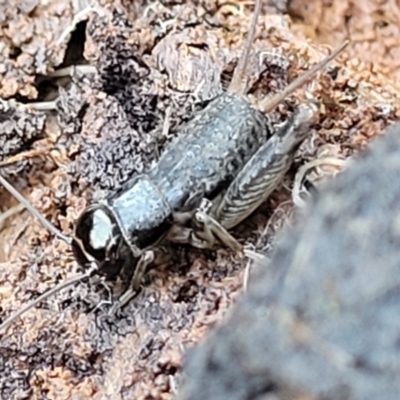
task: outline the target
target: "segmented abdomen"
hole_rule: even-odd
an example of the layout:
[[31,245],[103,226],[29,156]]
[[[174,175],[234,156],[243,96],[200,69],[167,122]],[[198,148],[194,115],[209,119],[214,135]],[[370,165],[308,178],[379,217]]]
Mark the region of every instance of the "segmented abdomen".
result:
[[212,100],[206,108],[181,128],[176,139],[170,143],[150,175],[173,209],[178,210],[197,207],[202,197],[213,197],[223,185],[228,185],[262,144],[265,143],[271,132],[268,121],[264,115],[252,107],[245,99],[230,93],[224,93]]

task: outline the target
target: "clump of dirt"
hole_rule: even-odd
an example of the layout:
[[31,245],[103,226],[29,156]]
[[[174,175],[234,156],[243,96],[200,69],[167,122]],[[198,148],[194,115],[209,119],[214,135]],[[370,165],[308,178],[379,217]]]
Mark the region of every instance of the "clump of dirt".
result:
[[335,0],[331,1],[317,0],[308,1],[304,0],[291,0],[288,6],[288,11],[295,22],[296,27],[307,35],[313,42],[334,45],[349,37],[352,41],[349,52],[357,58],[357,63],[362,63],[362,69],[381,74],[380,80],[384,75],[399,90],[398,82],[399,74],[399,57],[400,45],[398,39],[400,32],[398,22],[400,15],[400,8],[398,3],[393,0],[380,1],[368,0],[364,2]]
[[[7,101],[0,98],[0,158],[1,174],[4,176],[17,175],[26,170],[30,162],[32,156],[38,155],[38,151],[33,150],[32,145],[34,142],[44,137],[45,133],[46,114],[32,111],[12,100]],[[20,154],[26,151],[25,155]]]
[[22,0],[17,0],[10,2],[3,2],[0,9],[0,37],[2,48],[0,59],[0,96],[6,99],[17,95],[29,99],[35,99],[38,93],[35,83],[37,76],[45,75],[63,62],[70,34],[70,28],[75,15],[84,10],[87,5],[85,1],[44,2],[33,0],[28,1]]
[[[146,7],[139,2],[103,3],[83,17],[87,22],[83,42],[85,62],[96,67],[96,72],[88,74],[78,67],[64,86],[55,88],[59,96],[46,116],[45,129],[29,142],[30,128],[20,127],[23,133],[16,146],[22,151],[40,150],[40,161],[28,170],[21,164],[27,176],[24,193],[39,210],[66,234],[72,234],[76,219],[91,199],[100,199],[116,190],[134,174],[150,168],[183,122],[187,121],[213,97],[227,86],[247,33],[253,8],[209,0],[200,2],[159,2]],[[109,294],[105,287],[84,282],[63,291],[29,312],[0,338],[0,393],[3,398],[132,398],[171,399],[180,383],[180,370],[185,352],[199,341],[231,308],[241,293],[245,276],[245,262],[222,248],[209,252],[176,246],[174,264],[150,272],[142,293],[113,318],[106,315]],[[270,116],[275,125],[283,121],[296,105],[306,98],[306,91],[323,103],[319,118],[297,156],[296,165],[322,156],[349,157],[363,147],[397,117],[398,109],[396,86],[365,68],[358,58],[343,54],[307,88],[297,91]],[[5,244],[0,265],[1,315],[5,317],[42,292],[76,273],[78,268],[67,245],[54,237],[26,212],[8,220],[8,225],[0,234],[0,241]],[[21,54],[15,59],[6,54],[8,69],[1,79],[2,97],[35,98],[41,103],[35,83],[39,74],[52,81],[52,69],[65,66],[67,41],[72,35],[63,33],[86,4],[75,7],[76,2],[63,1],[51,6],[37,5],[29,11],[17,7],[19,17],[32,28],[36,39],[20,43]],[[267,14],[265,9],[259,21],[248,73],[249,98],[256,106],[261,98],[277,91],[326,55],[326,48],[313,45],[298,33],[287,15]],[[259,238],[269,218],[291,194],[284,187],[275,193],[259,213],[232,233],[243,242],[253,243]],[[11,4],[2,6],[0,24],[4,45],[12,48],[7,27],[12,19]],[[312,184],[333,172],[319,167],[306,177]],[[2,209],[16,203],[3,193]],[[25,57],[30,60],[30,68],[23,69],[18,63]],[[283,213],[273,228],[286,219]],[[47,33],[39,29],[46,23]],[[58,22],[52,15],[62,15]]]

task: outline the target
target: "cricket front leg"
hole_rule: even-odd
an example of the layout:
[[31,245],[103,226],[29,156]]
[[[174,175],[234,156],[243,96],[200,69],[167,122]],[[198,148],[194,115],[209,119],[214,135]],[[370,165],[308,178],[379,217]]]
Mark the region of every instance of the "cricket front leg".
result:
[[140,288],[143,278],[148,270],[150,266],[155,266],[164,264],[169,261],[171,257],[169,252],[169,250],[161,246],[156,248],[144,251],[137,262],[134,273],[129,285],[128,289],[114,302],[111,308],[108,313],[110,315],[114,314],[140,293]]

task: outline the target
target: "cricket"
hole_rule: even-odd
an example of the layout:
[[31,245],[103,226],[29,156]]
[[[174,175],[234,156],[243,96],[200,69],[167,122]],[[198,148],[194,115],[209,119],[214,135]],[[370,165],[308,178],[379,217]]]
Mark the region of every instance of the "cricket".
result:
[[66,236],[37,210],[0,174],[0,184],[54,235],[68,243],[83,272],[46,292],[1,323],[0,332],[4,331],[18,318],[49,296],[87,277],[96,276],[109,280],[119,278],[124,284],[124,291],[114,302],[109,313],[114,314],[138,294],[142,281],[148,269],[167,262],[170,256],[166,244],[171,243],[189,245],[199,249],[213,249],[217,241],[241,256],[250,256],[229,231],[251,215],[271,194],[281,183],[292,164],[295,153],[309,133],[310,125],[318,111],[318,103],[313,100],[308,100],[298,106],[281,127],[274,133],[268,114],[289,95],[308,82],[331,61],[347,47],[348,40],[329,55],[291,83],[280,93],[271,98],[260,100],[256,109],[246,98],[246,69],[263,0],[256,0],[251,26],[231,81],[227,90],[211,100],[207,106],[179,129],[177,136],[167,146],[155,166],[145,173],[134,176],[114,194],[88,206],[77,219],[73,236]]

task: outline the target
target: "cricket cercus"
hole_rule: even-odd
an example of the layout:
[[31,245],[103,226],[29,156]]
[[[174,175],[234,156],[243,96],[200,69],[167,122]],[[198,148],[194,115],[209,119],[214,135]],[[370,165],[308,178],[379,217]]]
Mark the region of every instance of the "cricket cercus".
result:
[[176,137],[165,150],[156,165],[145,174],[134,176],[115,194],[100,202],[91,205],[79,216],[73,237],[66,236],[47,220],[0,175],[0,183],[54,234],[71,245],[76,259],[86,272],[62,283],[39,297],[0,324],[0,330],[5,328],[26,311],[53,293],[86,277],[96,275],[110,280],[117,278],[126,284],[124,291],[109,311],[113,313],[133,298],[137,294],[147,268],[165,262],[168,256],[162,243],[186,243],[198,248],[212,248],[216,240],[243,255],[243,248],[228,231],[240,223],[265,201],[271,193],[279,184],[292,163],[294,154],[307,135],[310,124],[318,108],[315,101],[308,101],[300,105],[278,131],[273,133],[267,114],[289,94],[308,81],[347,46],[347,42],[290,84],[278,95],[260,102],[257,109],[246,100],[244,77],[262,1],[257,0],[248,36],[228,90],[215,98],[187,124],[181,127]]

